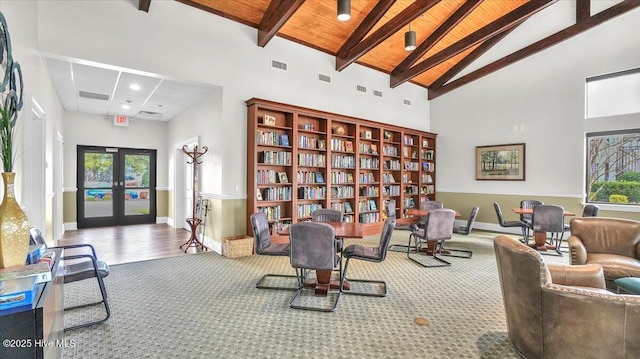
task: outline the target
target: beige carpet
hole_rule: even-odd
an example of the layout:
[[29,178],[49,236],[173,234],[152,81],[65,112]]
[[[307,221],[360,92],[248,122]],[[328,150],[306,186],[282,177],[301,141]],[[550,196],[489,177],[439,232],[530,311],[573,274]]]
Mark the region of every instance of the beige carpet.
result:
[[[387,280],[390,295],[382,298],[343,295],[335,313],[326,313],[303,311],[287,308],[294,291],[261,290],[254,288],[255,282],[265,273],[294,274],[286,258],[258,256],[229,259],[214,253],[206,253],[113,266],[106,283],[113,315],[105,324],[65,333],[65,338],[75,340],[76,346],[63,349],[63,358],[391,358],[520,358],[508,340],[492,241],[493,233],[477,232],[468,237],[456,235],[449,245],[474,251],[473,259],[451,258],[452,266],[441,268],[424,268],[407,259],[406,254],[391,251],[383,263],[351,261],[349,277]],[[97,296],[94,282],[83,282],[65,285],[65,301],[70,304],[93,299]],[[65,314],[67,325],[99,315],[100,309],[87,309]],[[395,231],[392,243],[406,244],[409,232]],[[347,240],[347,244],[360,242],[375,246],[379,237],[369,237],[358,241]],[[566,254],[563,258],[544,256],[551,263],[569,263]],[[428,321],[428,325],[416,324],[416,317]]]

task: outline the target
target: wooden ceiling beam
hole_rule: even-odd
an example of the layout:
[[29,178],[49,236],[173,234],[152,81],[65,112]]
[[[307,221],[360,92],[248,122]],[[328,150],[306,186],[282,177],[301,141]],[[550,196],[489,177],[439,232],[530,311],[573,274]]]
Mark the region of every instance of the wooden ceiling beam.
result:
[[609,20],[634,9],[640,6],[640,1],[636,0],[625,0],[605,10],[541,40],[513,53],[493,62],[458,79],[436,89],[429,89],[429,99],[433,99],[478,79],[499,70],[520,60],[550,47],[601,24]]
[[443,38],[465,18],[483,2],[483,0],[471,0],[465,2],[423,42],[415,49],[399,64],[391,71],[391,76],[395,76],[409,68],[424,55]]
[[139,0],[139,11],[143,11],[148,13],[150,8],[151,0]]
[[372,34],[362,41],[348,50],[345,56],[336,56],[336,70],[341,71],[356,60],[391,36],[432,7],[437,4],[440,0],[417,0],[410,5],[393,18],[379,28]]
[[485,53],[515,29],[518,25],[515,26],[504,31],[485,41],[455,65],[448,70],[431,84],[429,85],[429,89],[433,88],[437,89],[441,87],[461,71],[478,58]]
[[257,39],[258,46],[263,47],[273,38],[279,30],[297,10],[304,2],[304,0],[272,0],[258,25],[258,41]]
[[577,0],[576,3],[576,23],[586,20],[591,16],[590,11],[590,1],[592,0]]
[[380,0],[367,15],[364,20],[360,23],[356,29],[343,44],[337,52],[336,57],[336,68],[338,68],[338,58],[347,58],[349,50],[350,50],[364,39],[365,37],[380,20],[389,9],[394,4],[396,0]]
[[434,55],[422,61],[416,65],[391,77],[390,86],[394,88],[401,84],[451,58],[468,49],[512,27],[559,0],[532,0],[469,35]]

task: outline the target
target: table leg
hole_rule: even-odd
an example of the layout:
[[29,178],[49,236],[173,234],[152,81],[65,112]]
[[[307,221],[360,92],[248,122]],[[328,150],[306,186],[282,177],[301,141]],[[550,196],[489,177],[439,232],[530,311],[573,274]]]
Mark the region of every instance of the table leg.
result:
[[553,245],[548,245],[546,242],[546,237],[547,233],[545,232],[534,232],[534,235],[535,245],[531,246],[535,249],[539,251],[555,250],[557,248]]
[[[316,280],[307,280],[302,284],[306,287],[315,288],[315,294],[325,296],[328,294],[329,289],[340,289],[340,284],[339,280],[331,279],[333,271],[327,270],[316,270]],[[343,290],[350,290],[350,283],[345,280],[343,284]]]

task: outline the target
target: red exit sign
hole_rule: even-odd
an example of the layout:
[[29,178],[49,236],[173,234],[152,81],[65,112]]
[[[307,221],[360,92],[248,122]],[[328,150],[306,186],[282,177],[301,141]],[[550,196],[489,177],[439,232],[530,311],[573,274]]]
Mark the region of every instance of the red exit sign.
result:
[[129,125],[129,117],[127,116],[114,116],[114,126],[125,126],[125,127]]

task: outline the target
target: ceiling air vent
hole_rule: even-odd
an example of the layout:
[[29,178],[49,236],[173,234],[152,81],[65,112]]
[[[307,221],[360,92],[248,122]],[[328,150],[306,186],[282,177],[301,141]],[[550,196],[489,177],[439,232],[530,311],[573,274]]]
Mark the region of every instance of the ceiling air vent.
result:
[[287,65],[286,63],[275,60],[272,60],[271,63],[271,67],[274,68],[282,70],[287,71]]
[[79,91],[77,96],[92,99],[102,100],[107,101],[109,100],[109,95],[85,91]]
[[411,106],[411,101],[407,99],[404,99],[403,103],[406,105]]
[[318,80],[323,82],[330,83],[331,83],[331,77],[327,75],[322,74],[318,74]]
[[382,97],[382,91],[376,90],[374,90],[373,93],[373,95],[378,97]]
[[366,93],[367,92],[367,88],[365,86],[359,85],[357,83],[356,88],[356,90],[360,92]]
[[142,119],[157,119],[161,118],[163,114],[161,113],[149,111],[139,111],[136,117]]

